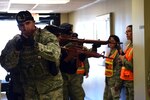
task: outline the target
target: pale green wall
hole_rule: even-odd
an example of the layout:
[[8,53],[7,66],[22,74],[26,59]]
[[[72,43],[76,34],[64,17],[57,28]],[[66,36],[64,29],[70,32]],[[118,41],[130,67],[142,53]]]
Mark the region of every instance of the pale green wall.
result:
[[147,74],[150,69],[150,45],[149,47],[150,41],[150,18],[150,14],[149,9],[150,1],[148,0],[132,0],[132,17],[134,28],[134,37],[133,35],[134,41],[133,40],[134,46],[134,66],[135,82],[134,84],[135,88],[135,100],[150,100],[149,96],[147,94]]
[[69,24],[69,14],[67,13],[62,13],[61,16],[61,20],[60,18],[61,22],[61,25],[63,23],[67,23],[68,22]]
[[[148,70],[150,74],[150,0],[143,0],[144,2],[144,31],[143,36],[145,33],[145,65],[146,69],[145,70],[146,74],[146,78],[147,80],[147,76]],[[147,97],[148,99],[146,100],[150,100],[150,96],[149,99],[147,95]],[[147,86],[146,88],[146,93],[147,91]]]
[[141,29],[140,26],[144,25],[144,1],[142,0],[132,0],[132,13],[133,29],[133,37],[134,53],[134,88],[135,100],[146,100],[145,87],[146,89],[145,84],[145,40],[144,29]]

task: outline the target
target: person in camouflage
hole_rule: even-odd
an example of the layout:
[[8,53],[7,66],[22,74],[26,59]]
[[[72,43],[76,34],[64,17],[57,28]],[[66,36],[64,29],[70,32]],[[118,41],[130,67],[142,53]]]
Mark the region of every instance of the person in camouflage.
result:
[[[69,56],[69,55],[66,50],[62,49],[61,52],[60,68],[60,70],[61,70],[64,83],[63,86],[63,94],[64,92],[63,96],[64,96],[63,100],[84,100],[84,98],[85,94],[83,89],[82,87],[83,79],[83,75],[80,75],[76,74],[77,66],[76,68],[76,63],[75,59],[70,59],[70,61],[65,62],[66,57]],[[61,34],[62,35],[57,38],[65,37],[63,38],[70,37],[71,37],[72,32],[73,34],[72,29],[73,25],[66,23],[64,23],[60,25],[60,28],[65,29]],[[60,42],[60,45],[63,47],[71,44],[67,41],[62,41],[64,42]]]
[[133,27],[132,25],[128,25],[126,28],[126,32],[124,33],[126,33],[126,37],[129,42],[126,46],[125,51],[124,49],[125,55],[121,56],[120,54],[120,57],[122,65],[120,77],[123,81],[123,86],[125,89],[125,94],[126,92],[125,96],[126,100],[134,100],[134,76],[133,72],[134,74],[133,66],[134,68],[133,61],[133,32],[132,27]]
[[[21,32],[21,34],[17,34],[17,35],[12,38],[14,39],[9,40],[5,47],[2,51],[1,56],[1,64],[3,68],[10,72],[17,71],[17,77],[19,74],[19,81],[21,85],[22,86],[17,88],[23,88],[23,92],[24,100],[63,100],[63,81],[59,68],[60,55],[61,51],[57,37],[45,29],[36,28],[34,19],[29,11],[20,11],[16,16],[16,20],[18,24],[18,27]],[[15,84],[14,87],[16,86]]]
[[121,66],[119,62],[120,58],[119,60],[119,55],[122,53],[121,50],[119,42],[120,44],[120,40],[118,36],[114,35],[110,35],[109,40],[108,38],[109,43],[108,46],[110,49],[110,53],[108,55],[109,58],[106,58],[105,63],[106,68],[105,69],[105,86],[103,100],[119,100],[120,96],[121,88],[122,84],[122,80],[120,78],[120,74]]

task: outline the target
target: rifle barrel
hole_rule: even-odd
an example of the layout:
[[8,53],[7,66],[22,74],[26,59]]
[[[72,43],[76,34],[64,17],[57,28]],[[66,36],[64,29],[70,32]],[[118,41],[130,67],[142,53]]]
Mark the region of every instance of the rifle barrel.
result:
[[95,40],[82,39],[72,39],[68,38],[70,39],[65,39],[71,42],[75,42],[84,43],[94,43],[104,45],[108,44],[108,41]]
[[[111,42],[107,41],[96,40],[84,39],[77,39],[69,38],[63,39],[65,38],[61,39],[64,40],[72,42],[85,43],[92,43],[93,45],[93,43],[97,44],[106,45]],[[119,44],[123,44],[121,41]]]

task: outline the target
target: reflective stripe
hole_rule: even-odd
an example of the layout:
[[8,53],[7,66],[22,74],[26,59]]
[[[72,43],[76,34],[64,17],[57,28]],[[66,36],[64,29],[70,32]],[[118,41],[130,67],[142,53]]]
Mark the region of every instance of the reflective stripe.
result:
[[113,70],[107,69],[105,71],[105,75],[108,77],[112,77],[113,75]]
[[78,74],[85,74],[85,69],[84,62],[81,62],[80,65],[82,66],[78,67],[78,68],[76,72]]
[[125,53],[125,58],[129,61],[131,61],[133,57],[133,47],[132,49],[131,47],[127,49]]
[[[124,66],[121,68],[121,72],[120,77],[122,80],[133,80],[133,72],[131,70],[127,70]],[[133,57],[133,47],[129,47],[129,45],[128,45],[126,50],[125,51],[125,57],[127,61],[132,61]]]
[[[105,63],[106,63],[105,74],[106,77],[112,77],[113,76],[113,61],[118,52],[118,50],[115,50],[115,52],[111,55],[110,58],[106,58]],[[112,58],[110,59],[110,58]]]

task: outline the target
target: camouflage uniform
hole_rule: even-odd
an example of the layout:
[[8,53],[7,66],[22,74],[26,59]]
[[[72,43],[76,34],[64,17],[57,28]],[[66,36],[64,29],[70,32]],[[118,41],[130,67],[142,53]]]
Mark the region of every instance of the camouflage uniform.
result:
[[[126,95],[126,100],[134,100],[134,81],[132,80],[123,80],[123,86],[125,87]],[[133,73],[133,57],[131,61],[129,61],[125,59],[122,61],[124,66],[126,66],[124,67],[132,71]],[[131,42],[130,44],[131,45],[127,46],[133,48],[133,44]]]
[[20,35],[16,35],[13,39],[9,41],[3,50],[1,55],[2,59],[1,63],[2,67],[6,69],[6,70],[10,70],[14,68],[18,68],[20,73],[20,81],[23,87],[25,100],[62,100],[63,98],[63,92],[62,88],[63,82],[62,77],[60,71],[55,76],[51,74],[49,68],[52,66],[49,66],[48,61],[52,61],[56,63],[56,66],[58,70],[60,54],[60,49],[59,44],[57,39],[54,35],[43,29],[43,30],[37,28],[37,29],[34,34],[34,39],[36,42],[37,43],[35,47],[25,46],[22,48],[24,49],[19,52],[17,52],[15,48],[16,42]]
[[[89,64],[88,59],[85,59],[84,63],[85,65],[85,74],[78,74],[76,73],[77,69],[76,62],[76,58],[72,59],[70,60],[72,61],[66,62],[63,60],[68,56],[67,52],[62,50],[61,64],[60,67],[62,74],[64,82],[64,100],[84,100],[85,94],[84,90],[82,86],[83,81],[83,77],[86,73],[87,75],[89,71]],[[70,46],[72,45],[73,47],[73,44],[70,43],[65,46]]]
[[[120,73],[121,67],[119,63],[118,62],[119,56],[119,52],[115,57],[113,61],[113,76],[111,77],[106,77],[105,80],[106,83],[105,83],[104,98],[103,96],[104,100],[119,100],[120,96],[121,88],[122,84],[122,80],[120,78]],[[114,53],[116,49],[115,50],[111,50],[110,55]],[[119,88],[118,89],[116,92],[115,88]],[[114,94],[115,92],[115,96]]]

